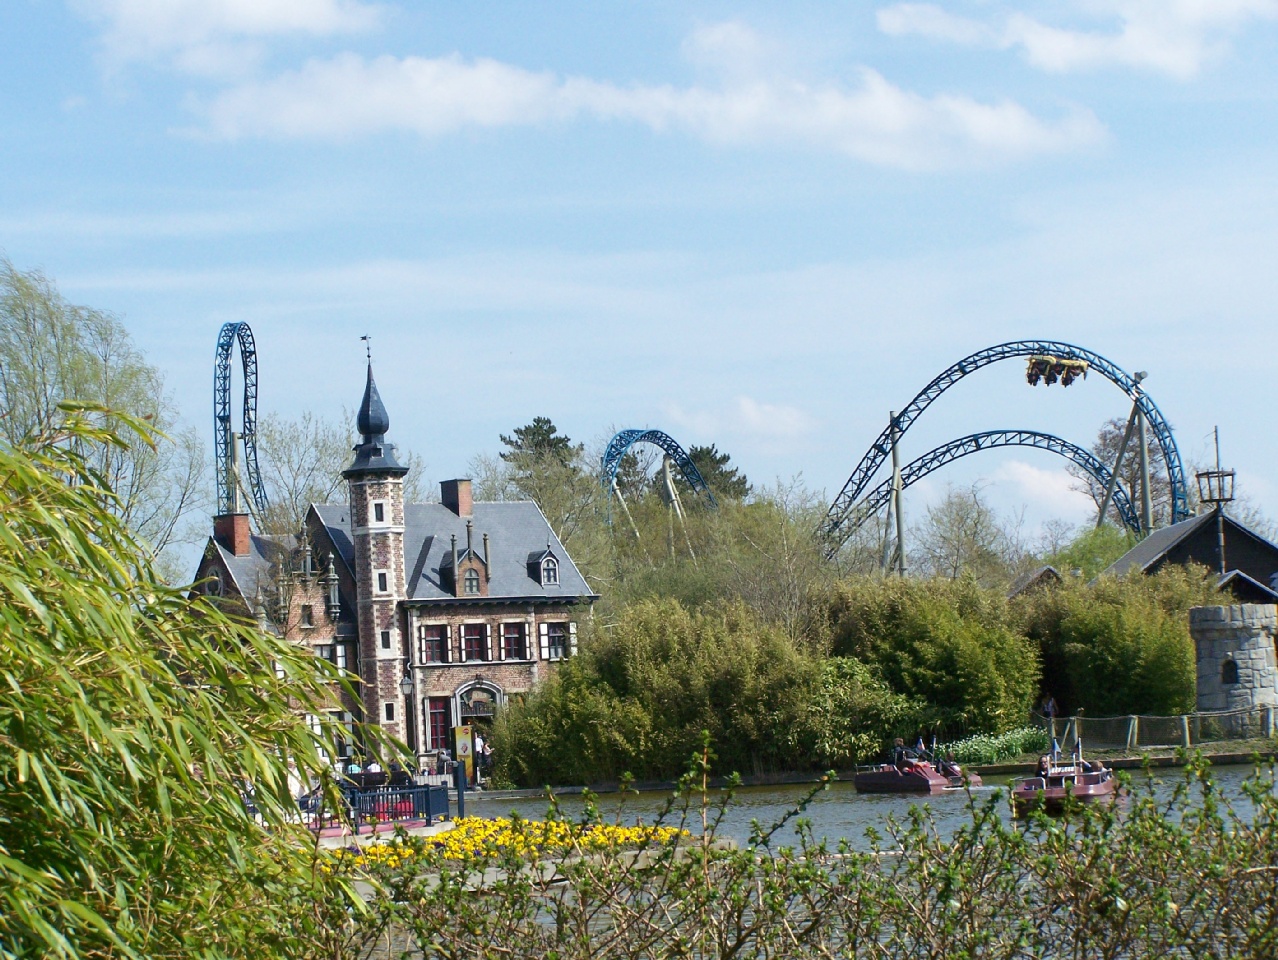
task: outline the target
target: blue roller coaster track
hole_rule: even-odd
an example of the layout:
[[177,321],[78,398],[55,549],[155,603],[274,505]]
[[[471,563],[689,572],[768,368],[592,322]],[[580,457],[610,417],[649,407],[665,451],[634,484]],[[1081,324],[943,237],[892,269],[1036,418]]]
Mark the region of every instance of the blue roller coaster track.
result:
[[1170,427],[1153,401],[1129,374],[1099,354],[1071,344],[1055,341],[1016,341],[993,346],[972,354],[945,370],[920,391],[870,447],[831,506],[819,532],[833,555],[852,533],[846,527],[876,472],[890,454],[894,426],[899,438],[933,401],[962,378],[989,364],[1008,359],[1044,355],[1085,362],[1091,371],[1098,372],[1124,391],[1140,409],[1162,451],[1171,487],[1171,519],[1173,523],[1189,518],[1189,500],[1183,464]]
[[715,498],[694,463],[680,445],[667,434],[659,430],[626,429],[618,432],[610,441],[602,457],[600,478],[607,495],[610,497],[622,458],[631,447],[638,443],[649,443],[663,450],[678,468],[691,489],[701,493],[712,506],[717,505]]
[[238,341],[244,379],[242,435],[245,453],[245,470],[252,504],[259,513],[266,509],[267,501],[258,466],[256,447],[256,416],[258,380],[256,351],[253,335],[247,323],[225,323],[220,330],[216,351],[214,393],[215,420],[214,429],[216,479],[218,494],[218,511],[220,515],[233,512],[237,507],[235,492],[237,480],[234,474],[230,392],[231,384],[231,350]]
[[[993,430],[970,435],[954,440],[917,458],[902,469],[902,489],[907,487],[950,462],[983,450],[1012,446],[1023,446],[1045,450],[1067,458],[1083,469],[1103,488],[1109,483],[1111,475],[1109,468],[1087,450],[1054,435],[1031,430]],[[890,478],[875,487],[858,502],[854,511],[846,519],[843,527],[849,536],[891,500],[892,482]],[[1115,487],[1113,503],[1123,522],[1133,532],[1139,532],[1140,522],[1127,491],[1119,482]]]

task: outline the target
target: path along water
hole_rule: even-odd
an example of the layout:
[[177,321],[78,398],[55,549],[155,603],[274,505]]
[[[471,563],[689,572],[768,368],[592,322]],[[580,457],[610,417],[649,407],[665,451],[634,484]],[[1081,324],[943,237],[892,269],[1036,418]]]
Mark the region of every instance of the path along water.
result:
[[[1012,820],[1007,798],[1007,778],[988,778],[986,786],[972,790],[971,801],[965,791],[948,792],[939,796],[857,794],[849,781],[832,784],[814,798],[802,816],[811,822],[813,836],[826,838],[832,845],[843,838],[855,849],[869,849],[870,843],[865,832],[872,828],[884,835],[889,815],[903,821],[912,805],[927,805],[942,836],[951,833],[971,820],[969,802],[983,803],[995,796],[1004,818]],[[718,832],[743,844],[749,841],[752,819],[767,827],[787,814],[811,789],[805,784],[737,789]],[[653,823],[669,800],[669,793],[656,792],[637,794],[603,794],[597,801],[604,818],[630,824],[638,822]],[[508,816],[512,811],[528,819],[545,819],[548,807],[546,798],[499,799],[473,794],[467,796],[466,811],[469,816],[492,817]],[[1256,772],[1251,765],[1212,767],[1212,778],[1221,794],[1242,818],[1250,818],[1253,807],[1241,789],[1242,782]],[[1176,784],[1185,782],[1181,768],[1160,768],[1150,777],[1142,771],[1131,771],[1132,791],[1137,796],[1152,788],[1155,798],[1168,800]],[[560,815],[575,819],[583,813],[582,797],[571,795],[559,799]],[[789,824],[775,835],[774,843],[794,843],[797,834]],[[694,798],[689,829],[700,833],[700,802]],[[721,794],[711,791],[712,804]]]

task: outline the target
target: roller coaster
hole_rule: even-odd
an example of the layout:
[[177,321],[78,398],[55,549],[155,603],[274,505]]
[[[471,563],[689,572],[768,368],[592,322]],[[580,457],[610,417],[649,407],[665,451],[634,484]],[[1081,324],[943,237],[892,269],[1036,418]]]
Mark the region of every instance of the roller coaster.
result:
[[[968,375],[992,363],[1013,358],[1030,358],[1029,383],[1036,383],[1035,374],[1049,384],[1059,377],[1064,386],[1090,371],[1100,373],[1127,394],[1146,421],[1162,451],[1171,490],[1171,519],[1174,523],[1189,517],[1189,500],[1183,464],[1171,430],[1157,406],[1140,385],[1140,381],[1099,354],[1071,344],[1055,341],[1038,340],[1009,342],[978,351],[952,365],[927,384],[895,418],[868,449],[828,511],[818,533],[827,546],[827,554],[832,557],[873,511],[882,506],[890,495],[890,481],[867,493],[871,480],[907,429],[942,393]],[[990,447],[1018,445],[1040,447],[1070,458],[1100,482],[1110,483],[1110,471],[1083,450],[1057,437],[1032,431],[1000,430],[961,438],[927,453],[902,471],[903,486],[909,473],[911,483],[949,461]],[[1134,516],[1128,494],[1115,484],[1115,500],[1124,523],[1131,527]]]
[[711,506],[716,505],[716,500],[695,464],[681,446],[665,432],[653,429],[626,429],[615,434],[607,446],[601,460],[600,480],[608,496],[616,489],[616,477],[622,459],[632,446],[642,443],[650,444],[661,449],[679,471],[691,489],[701,494]]
[[237,466],[235,439],[231,421],[231,350],[238,343],[244,380],[242,429],[238,437],[243,441],[245,470],[248,481],[249,506],[260,515],[267,508],[267,501],[258,466],[256,447],[256,425],[258,380],[256,351],[253,335],[247,323],[231,322],[223,325],[220,331],[215,354],[214,415],[215,464],[219,515],[242,512],[241,492],[243,487]]

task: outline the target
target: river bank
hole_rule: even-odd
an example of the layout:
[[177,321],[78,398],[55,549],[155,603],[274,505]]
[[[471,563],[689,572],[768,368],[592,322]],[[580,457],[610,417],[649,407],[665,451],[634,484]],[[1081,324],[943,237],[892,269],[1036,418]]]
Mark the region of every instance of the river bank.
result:
[[[1228,741],[1212,744],[1212,751],[1203,750],[1202,755],[1212,766],[1229,766],[1250,764],[1258,758],[1262,763],[1278,760],[1278,743],[1271,739]],[[1183,766],[1185,753],[1177,747],[1145,749],[1134,753],[1121,750],[1088,750],[1086,756],[1102,760],[1114,769],[1138,770],[1147,765],[1158,768]],[[821,782],[822,774],[810,770],[740,777],[742,787],[779,787],[811,785]],[[969,770],[983,777],[1014,777],[1034,774],[1037,764],[1037,754],[1025,754],[1002,763],[972,766]],[[545,798],[548,788],[535,789],[486,789],[468,792],[468,798],[494,800]],[[577,796],[587,791],[602,795],[619,793],[622,785],[617,781],[605,781],[592,784],[549,787],[554,796]],[[629,789],[640,793],[671,792],[678,786],[674,780],[633,782]],[[851,782],[854,770],[837,770],[834,776],[835,782]],[[710,779],[710,786],[715,789],[726,787],[730,781],[725,776]]]

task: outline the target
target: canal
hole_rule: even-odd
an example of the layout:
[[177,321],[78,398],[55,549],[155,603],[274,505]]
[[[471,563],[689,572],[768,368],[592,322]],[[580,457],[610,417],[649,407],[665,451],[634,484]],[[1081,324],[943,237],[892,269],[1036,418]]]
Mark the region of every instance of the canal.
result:
[[[835,842],[845,838],[854,849],[869,849],[868,829],[884,833],[889,816],[903,821],[913,804],[928,806],[939,831],[945,835],[972,821],[969,803],[983,804],[993,798],[1005,819],[1012,820],[1007,801],[1007,778],[990,778],[986,786],[973,789],[970,796],[964,791],[948,792],[937,796],[857,794],[850,782],[838,782],[816,795],[802,816],[811,822],[813,836]],[[766,827],[784,817],[811,789],[805,784],[737,789],[720,825],[719,833],[744,844],[749,841],[753,820]],[[670,799],[670,793],[650,792],[638,794],[602,794],[597,800],[604,818],[625,823],[654,823]],[[467,816],[500,817],[515,812],[528,819],[545,819],[548,807],[546,798],[489,798],[473,793],[466,797]],[[1253,807],[1241,788],[1244,781],[1256,772],[1251,765],[1213,767],[1212,777],[1220,793],[1244,819],[1250,817]],[[1132,794],[1138,796],[1151,791],[1159,800],[1169,800],[1176,784],[1185,782],[1181,768],[1160,768],[1150,777],[1141,771],[1131,771]],[[561,814],[576,820],[583,813],[582,797],[570,794],[559,799]],[[696,797],[689,811],[689,829],[700,833],[700,800]],[[793,843],[797,837],[792,821],[775,835],[775,843]],[[681,811],[676,807],[666,823],[676,823]],[[712,806],[722,794],[712,790]]]

